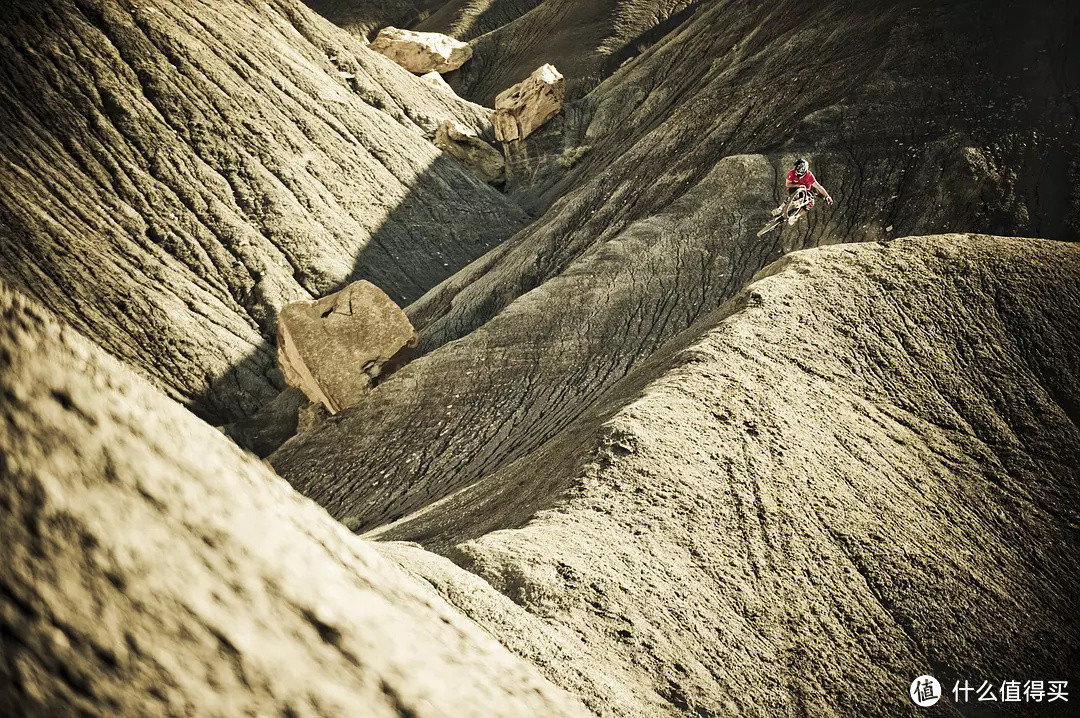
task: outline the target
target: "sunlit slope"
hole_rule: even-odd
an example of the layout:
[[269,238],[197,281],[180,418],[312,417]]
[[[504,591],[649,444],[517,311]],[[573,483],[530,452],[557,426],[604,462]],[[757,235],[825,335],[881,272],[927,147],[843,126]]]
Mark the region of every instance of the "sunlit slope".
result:
[[0,514],[0,715],[17,716],[100,715],[104,716],[197,715],[533,716],[586,715],[579,705],[441,600],[417,588],[407,577],[230,441],[41,309],[0,285]]
[[[476,485],[374,534],[381,539],[419,540],[460,565],[402,546],[383,550],[426,579],[507,645],[538,663],[549,677],[585,697],[592,709],[617,715],[687,714],[893,716],[908,710],[907,690],[913,677],[931,672],[950,690],[954,681],[1065,679],[1080,667],[1080,581],[1070,567],[1080,559],[1080,283],[1080,248],[1037,240],[947,235],[802,251],[773,266],[734,301],[621,381],[595,407],[547,444]],[[1067,716],[1061,703],[1041,709]],[[956,715],[949,697],[938,710]]]

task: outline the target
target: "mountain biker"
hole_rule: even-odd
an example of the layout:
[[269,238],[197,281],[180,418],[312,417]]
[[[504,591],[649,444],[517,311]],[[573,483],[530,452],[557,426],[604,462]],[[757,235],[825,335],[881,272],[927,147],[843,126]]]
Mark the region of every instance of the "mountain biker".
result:
[[806,189],[809,194],[809,201],[798,214],[788,218],[788,223],[793,224],[802,216],[814,207],[814,193],[822,195],[830,206],[834,204],[833,198],[817,181],[815,175],[810,171],[807,160],[800,158],[795,163],[786,178],[789,199],[772,212],[773,216],[777,216],[781,214],[793,194],[800,188]]

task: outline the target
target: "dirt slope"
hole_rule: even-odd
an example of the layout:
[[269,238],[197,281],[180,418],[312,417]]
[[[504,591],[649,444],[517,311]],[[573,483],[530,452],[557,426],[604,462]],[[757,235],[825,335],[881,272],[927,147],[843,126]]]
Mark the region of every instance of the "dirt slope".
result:
[[[1072,3],[963,2],[700,2],[684,15],[663,2],[648,49],[616,71],[527,142],[510,145],[508,199],[433,150],[426,136],[443,115],[479,127],[481,110],[421,83],[291,1],[17,0],[0,13],[0,280],[25,289],[105,349],[214,422],[250,414],[279,388],[267,340],[279,305],[366,276],[408,306],[426,354],[386,379],[357,406],[318,422],[272,455],[274,469],[331,514],[383,542],[372,551],[217,435],[52,320],[0,289],[0,539],[7,550],[0,579],[0,708],[140,714],[166,711],[343,714],[575,714],[577,697],[599,715],[893,715],[904,712],[910,678],[927,671],[951,680],[1068,679],[1080,668],[1078,549],[1080,466],[1080,252],[1070,244],[985,234],[1078,238],[1079,9]],[[486,28],[510,67],[546,37],[585,52],[623,27],[596,8],[652,9],[652,3],[482,2],[368,4],[356,32],[400,17]],[[839,203],[760,241],[753,235],[782,193],[782,174],[803,155]]]
[[[1072,570],[1080,555],[1080,271],[1080,247],[1051,242],[952,235],[811,250],[790,255],[703,323],[617,384],[599,404],[542,448],[462,492],[372,536],[422,541],[459,565],[403,545],[383,548],[509,645],[604,715],[797,715],[894,716],[912,711],[906,691],[913,677],[930,672],[944,683],[1054,675],[1064,679],[1080,669],[1080,580]],[[1069,715],[1069,706],[1039,706],[1039,714]],[[931,715],[957,715],[946,699]]]
[[[477,485],[371,536],[422,541],[453,560],[408,544],[386,543],[375,549],[415,576],[406,578],[236,448],[67,328],[0,289],[1,512],[0,709],[18,714],[53,715],[78,709],[107,714],[282,712],[325,715],[529,715],[581,714],[580,707],[546,681],[577,694],[598,715],[684,714],[889,716],[904,712],[910,677],[929,670],[942,679],[1073,675],[1080,662],[1076,564],[1080,451],[1080,250],[1063,243],[955,235],[819,249],[792,255],[623,380],[554,441]],[[1043,706],[1040,715],[1066,715],[1068,707]],[[958,714],[946,699],[934,713]]]
[[440,600],[412,585],[408,578],[230,442],[55,320],[0,285],[0,543],[0,712],[7,716],[105,715],[508,716],[585,715],[581,707]]
[[439,0],[303,0],[307,5],[323,17],[351,32],[363,37],[374,35],[377,30],[387,26],[410,27],[423,15],[426,7],[440,5]]
[[[1079,55],[1057,47],[1060,26],[1037,22],[1045,10],[1032,8],[1012,21],[1030,34],[1015,33],[1008,58],[997,50],[1004,27],[988,16],[973,24],[965,4],[882,13],[861,2],[840,2],[802,13],[786,2],[760,6],[750,13],[723,2],[701,10],[688,25],[608,80],[587,99],[595,102],[586,133],[595,132],[596,144],[565,177],[572,187],[539,220],[408,307],[428,354],[326,429],[323,436],[296,438],[273,459],[278,471],[341,517],[353,516],[366,529],[400,517],[492,473],[550,440],[636,364],[739,291],[758,270],[792,249],[828,243],[885,239],[897,234],[962,229],[1065,237],[1076,215],[1068,197],[1068,165],[1080,158],[1075,145],[1062,144],[1074,122]],[[807,221],[759,240],[754,234],[779,196],[782,174],[798,155],[805,155],[837,200],[837,208],[820,207]],[[817,49],[807,74],[830,79],[769,94],[768,87],[791,68],[792,56],[803,46]],[[1041,102],[1050,87],[1008,79],[1014,65],[1030,61],[1033,69],[1057,67],[1066,93],[1052,103]],[[1025,111],[987,110],[1008,99]],[[1077,10],[1056,8],[1065,18]]]
[[417,29],[440,31],[470,41],[474,48],[474,59],[446,78],[462,97],[490,106],[499,92],[524,79],[536,68],[546,63],[554,63],[567,79],[567,96],[571,101],[584,95],[628,59],[674,28],[695,4],[694,0],[555,0],[491,3],[482,1],[445,3],[440,10],[418,24]]
[[95,341],[214,422],[245,416],[275,394],[280,384],[265,339],[273,336],[276,309],[285,301],[324,294],[350,278],[366,277],[405,304],[502,240],[525,221],[520,210],[431,145],[426,136],[447,116],[477,128],[487,121],[479,109],[430,88],[292,0],[237,2],[90,0],[14,1],[0,9],[0,234],[0,276],[37,298]]
[[568,97],[573,100],[585,94],[628,59],[634,57],[684,20],[698,0],[398,0],[394,2],[375,2],[371,0],[303,0],[312,10],[356,35],[373,39],[377,30],[389,25],[445,34],[472,43],[475,57],[460,69],[445,76],[460,96],[491,107],[498,92],[526,78],[533,70],[546,63],[554,63],[566,77]]

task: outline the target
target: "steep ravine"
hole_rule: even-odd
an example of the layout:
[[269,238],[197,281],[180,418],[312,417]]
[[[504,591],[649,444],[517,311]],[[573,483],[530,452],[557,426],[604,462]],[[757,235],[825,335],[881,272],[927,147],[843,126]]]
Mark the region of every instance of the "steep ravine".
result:
[[[889,716],[914,714],[907,690],[915,675],[937,675],[947,695],[924,715],[982,715],[952,700],[952,681],[1071,680],[1080,666],[1080,340],[1080,195],[1076,194],[1080,8],[1071,3],[828,0],[822,3],[636,0],[310,0],[325,18],[294,0],[13,0],[0,14],[0,715],[563,716]],[[283,386],[272,343],[284,303],[328,294],[354,279],[369,279],[402,305],[421,335],[415,352],[403,320],[389,366],[357,404],[329,417]],[[362,37],[388,24],[447,31],[473,41],[474,57],[450,82],[481,100],[544,60],[569,72],[570,101],[526,141],[504,145],[510,177],[496,190],[431,142],[443,118],[489,136],[488,111],[411,74],[366,47]],[[775,233],[754,235],[783,194],[783,173],[801,155],[838,201]],[[264,428],[259,461],[210,425],[229,423],[240,444]],[[1038,716],[1071,716],[1075,699],[1037,706]],[[1025,703],[992,706],[992,715],[1032,715]],[[260,408],[289,420],[263,427]]]

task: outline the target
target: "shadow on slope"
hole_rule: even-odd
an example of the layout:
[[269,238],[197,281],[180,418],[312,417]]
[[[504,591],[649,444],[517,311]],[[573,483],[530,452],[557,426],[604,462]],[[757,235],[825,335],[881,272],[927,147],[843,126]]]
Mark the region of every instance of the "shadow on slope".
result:
[[[487,121],[482,110],[432,88],[290,0],[253,4],[229,0],[192,11],[190,4],[163,0],[150,6],[119,0],[15,0],[0,8],[0,240],[0,275],[38,299],[99,344],[217,423],[247,415],[277,390],[264,342],[273,335],[276,309],[285,302],[327,293],[357,273],[378,275],[385,290],[406,303],[509,234],[524,220],[518,208],[454,163],[445,162],[424,135],[446,116],[476,127]],[[377,233],[371,262],[355,263]]]
[[[524,212],[507,202],[491,187],[477,192],[493,195],[489,206],[463,201],[458,187],[447,179],[470,171],[449,155],[440,154],[417,176],[404,197],[387,213],[384,221],[356,256],[355,266],[345,279],[326,294],[356,280],[368,280],[385,291],[399,306],[406,307],[440,279],[496,248],[502,235],[523,224]],[[225,423],[200,411],[201,406],[224,404],[231,396],[242,396],[249,400],[234,416],[243,417],[226,422],[226,432],[243,447],[265,457],[294,435],[297,429],[297,412],[308,403],[293,388],[282,394],[286,386],[277,364],[276,341],[263,340],[258,348],[211,382],[207,391],[188,406],[209,423]],[[271,392],[256,393],[262,384],[251,380],[251,376],[271,385]]]

